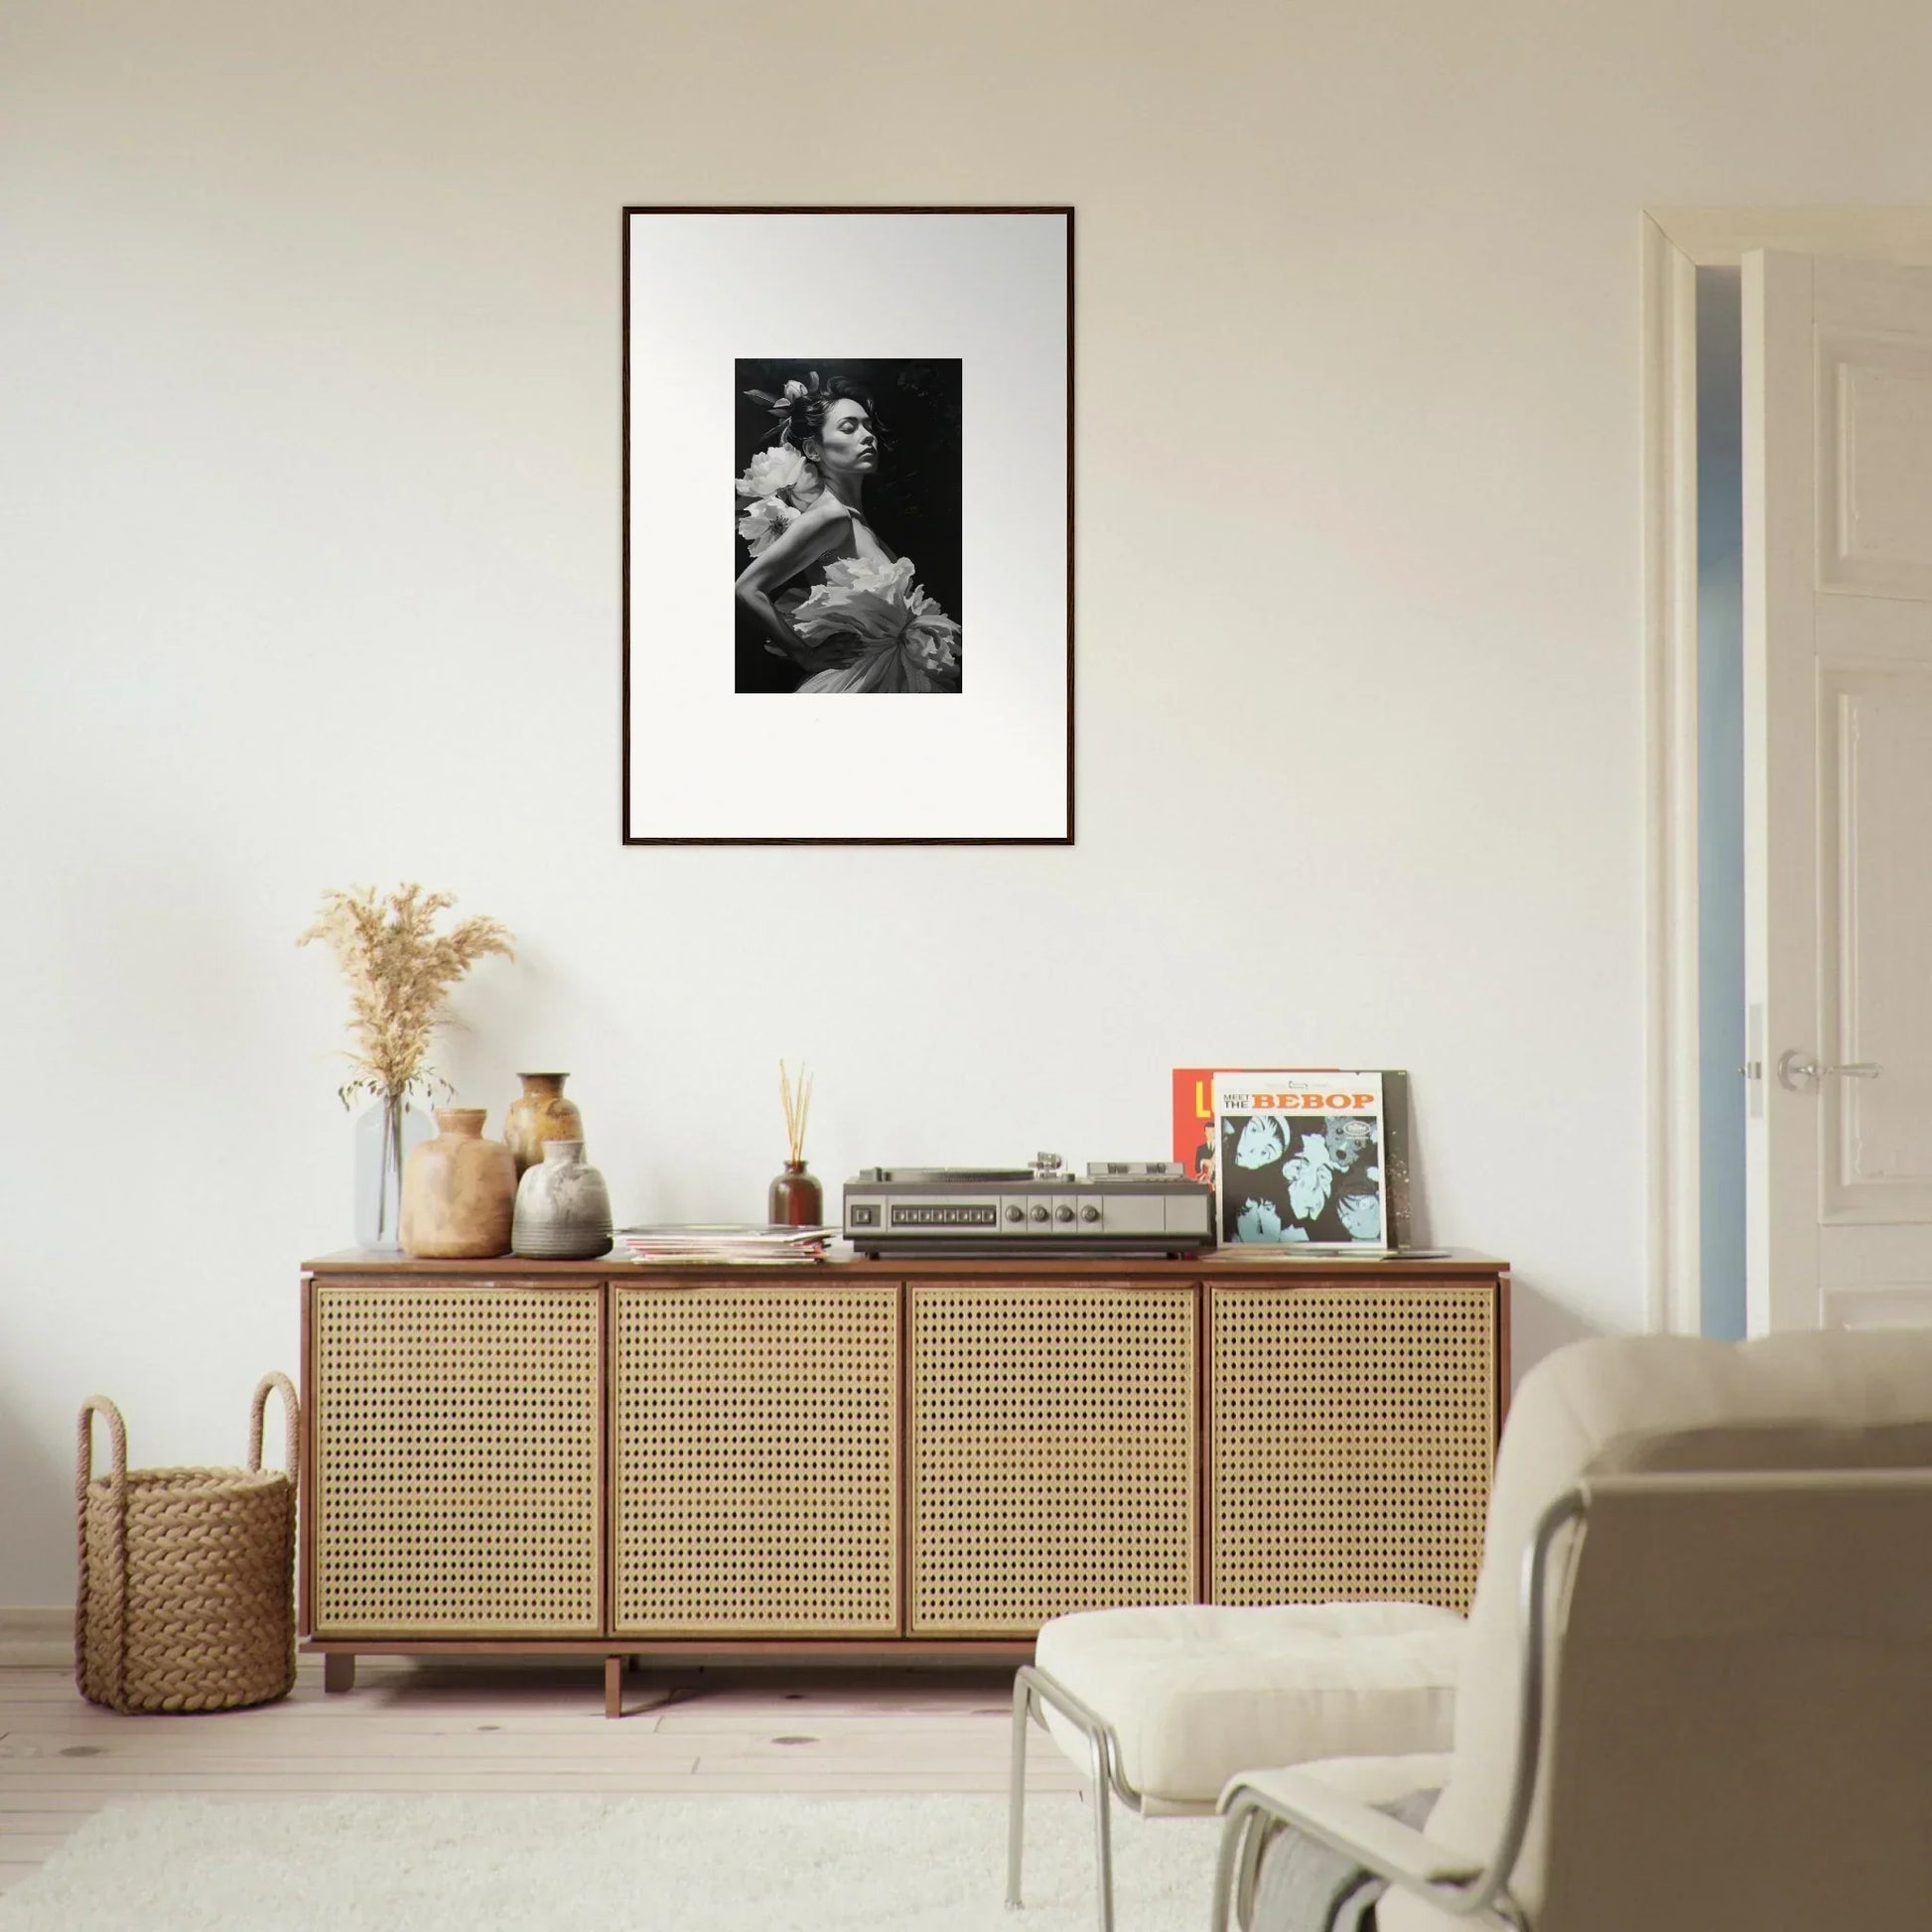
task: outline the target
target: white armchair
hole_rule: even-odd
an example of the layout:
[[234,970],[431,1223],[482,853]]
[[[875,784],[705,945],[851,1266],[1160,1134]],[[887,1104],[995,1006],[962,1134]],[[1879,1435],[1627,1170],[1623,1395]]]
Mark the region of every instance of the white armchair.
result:
[[[1525,1377],[1504,1435],[1448,1759],[1344,1759],[1240,1775],[1229,1784],[1213,1924],[1221,1932],[1236,1905],[1256,1932],[1312,1932],[1277,1915],[1262,1863],[1277,1829],[1290,1824],[1390,1881],[1376,1912],[1378,1932],[1448,1932],[1467,1925],[1563,1932],[1800,1932],[1841,1926],[1888,1932],[1932,1922],[1932,1331],[1778,1336],[1740,1346],[1670,1337],[1589,1341],[1559,1352]],[[1434,1785],[1442,1794],[1419,1831],[1374,1807]]]

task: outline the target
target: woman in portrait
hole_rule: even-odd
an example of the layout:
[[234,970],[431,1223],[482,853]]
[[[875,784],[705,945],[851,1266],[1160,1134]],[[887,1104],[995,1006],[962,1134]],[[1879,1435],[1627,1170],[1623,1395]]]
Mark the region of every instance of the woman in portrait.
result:
[[913,581],[913,560],[899,557],[874,528],[865,506],[865,483],[880,468],[881,432],[872,399],[856,381],[810,371],[808,381],[786,380],[779,394],[746,391],[775,418],[775,446],[758,453],[736,484],[740,505],[738,528],[752,557],[734,593],[769,649],[799,667],[801,693],[888,692],[958,692],[961,688],[960,629]]

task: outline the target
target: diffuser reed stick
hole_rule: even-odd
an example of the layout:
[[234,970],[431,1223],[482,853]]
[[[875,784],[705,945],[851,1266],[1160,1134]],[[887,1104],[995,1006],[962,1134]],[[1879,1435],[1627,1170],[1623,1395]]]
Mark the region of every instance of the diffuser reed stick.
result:
[[811,1078],[802,1061],[795,1083],[782,1058],[779,1063],[781,1095],[788,1141],[788,1158],[791,1163],[802,1165],[804,1158],[803,1150],[812,1088]]

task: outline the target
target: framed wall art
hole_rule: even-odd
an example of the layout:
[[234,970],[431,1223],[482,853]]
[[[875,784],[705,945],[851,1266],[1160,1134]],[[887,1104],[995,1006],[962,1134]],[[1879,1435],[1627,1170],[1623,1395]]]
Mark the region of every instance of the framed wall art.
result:
[[1072,843],[1073,210],[1063,207],[936,208],[627,207],[623,213],[623,838],[626,843]]

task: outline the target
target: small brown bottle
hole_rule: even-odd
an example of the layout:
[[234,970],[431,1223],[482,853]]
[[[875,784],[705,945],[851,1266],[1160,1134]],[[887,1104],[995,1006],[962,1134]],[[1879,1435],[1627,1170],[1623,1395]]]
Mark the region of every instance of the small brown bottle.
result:
[[767,1196],[767,1216],[769,1224],[776,1226],[816,1226],[822,1224],[823,1196],[820,1180],[808,1172],[804,1161],[786,1161],[782,1173],[771,1181]]

